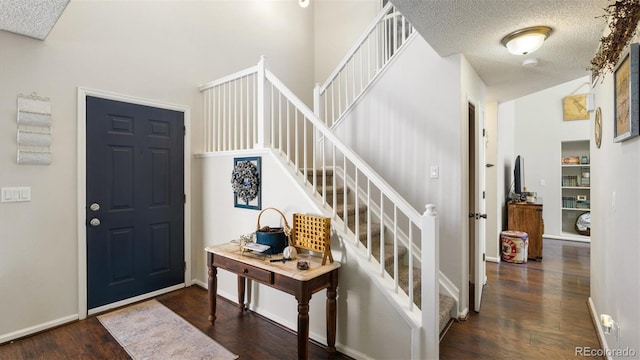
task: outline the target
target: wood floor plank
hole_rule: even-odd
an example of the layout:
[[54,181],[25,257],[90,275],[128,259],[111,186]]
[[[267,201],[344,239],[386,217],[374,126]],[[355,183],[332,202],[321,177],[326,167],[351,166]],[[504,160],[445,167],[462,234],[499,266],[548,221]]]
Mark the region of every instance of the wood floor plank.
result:
[[471,312],[465,321],[455,322],[440,344],[440,359],[546,359],[575,358],[575,347],[600,348],[588,310],[587,301],[589,296],[590,262],[590,244],[544,239],[542,262],[530,261],[526,264],[498,263],[487,263],[487,284],[484,288],[480,313]]
[[[197,286],[193,286],[159,296],[156,299],[209,336],[243,359],[297,359],[297,334],[278,325],[250,311],[239,312],[236,305],[222,298],[218,298],[216,326],[211,326],[208,321],[208,300],[207,291]],[[71,323],[5,344],[0,345],[0,360],[33,359],[131,359],[128,355],[100,323],[94,315],[84,320]],[[351,359],[339,353],[332,357],[326,352],[324,347],[312,342],[309,348],[309,359]]]

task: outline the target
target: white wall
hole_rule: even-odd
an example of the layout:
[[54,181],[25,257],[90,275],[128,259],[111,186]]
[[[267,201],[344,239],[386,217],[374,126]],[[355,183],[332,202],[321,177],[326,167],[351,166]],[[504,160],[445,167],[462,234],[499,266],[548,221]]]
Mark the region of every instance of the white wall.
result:
[[[316,206],[307,196],[270,150],[257,151],[229,152],[204,155],[196,160],[203,168],[203,242],[197,246],[199,263],[193,274],[205,285],[207,277],[204,247],[227,242],[240,236],[255,231],[259,211],[235,208],[229,178],[235,156],[262,156],[262,208],[274,207],[284,212],[290,225],[293,213],[321,214]],[[335,236],[332,240],[333,258],[340,262],[337,311],[337,346],[340,351],[356,358],[389,359],[405,359],[410,357],[410,328],[385,297],[373,284],[368,275],[361,270],[354,259],[350,259],[339,240]],[[297,303],[293,296],[261,285],[252,287],[252,309],[292,329],[297,329]],[[310,304],[310,337],[326,344],[325,309],[326,290],[313,295]],[[237,278],[226,271],[218,270],[218,294],[237,302]],[[266,210],[261,217],[261,224],[274,226],[282,224],[281,216],[271,210]],[[293,345],[292,354],[297,349]]]
[[487,102],[486,107],[486,160],[487,164],[491,164],[495,166],[486,168],[486,212],[490,215],[486,221],[486,255],[488,261],[499,261],[500,256],[499,251],[499,236],[501,229],[501,211],[498,200],[498,189],[501,189],[498,180],[498,114],[498,106],[497,102]]
[[543,198],[543,217],[545,225],[545,234],[562,236],[561,191],[561,142],[569,140],[587,140],[590,135],[589,120],[563,121],[562,98],[575,92],[577,94],[589,92],[588,77],[583,77],[514,100],[515,106],[514,152],[513,159],[517,155],[523,156],[525,160],[525,172],[526,186],[529,191],[537,192],[539,196]]
[[589,134],[591,153],[591,211],[593,220],[591,234],[591,296],[597,317],[603,313],[611,315],[620,325],[620,341],[618,345],[614,335],[605,335],[608,347],[614,349],[635,349],[635,356],[640,356],[640,286],[640,243],[639,239],[640,229],[639,217],[640,213],[640,137],[636,137],[621,143],[613,143],[614,106],[612,74],[607,74],[602,83],[598,83],[594,89],[596,106],[602,109],[602,144],[600,149],[596,149],[593,134],[594,118],[589,121]]
[[[71,320],[78,317],[78,265],[76,228],[77,220],[76,105],[77,87],[82,86],[191,107],[192,113],[194,150],[201,147],[202,100],[196,87],[203,83],[256,64],[262,54],[269,57],[271,70],[303,99],[310,103],[314,72],[306,67],[313,62],[313,12],[299,7],[296,1],[226,1],[152,2],[88,1],[72,0],[45,42],[0,31],[0,120],[0,186],[31,186],[33,201],[26,203],[0,203],[0,320],[0,343],[45,325]],[[53,164],[49,166],[16,165],[16,95],[33,93],[51,99],[53,115]],[[192,232],[194,240],[201,237],[200,178],[187,174],[193,179]],[[192,174],[201,174],[196,163]],[[193,243],[194,254],[198,254],[197,242]]]
[[316,58],[314,79],[318,83],[323,84],[370,24],[381,8],[381,0],[313,0],[311,3],[314,10],[314,26],[315,30],[314,41]]
[[[514,139],[515,125],[515,101],[512,100],[498,105],[498,129],[497,164],[496,162],[497,183],[498,231],[505,230],[507,225],[507,220],[506,205],[509,190],[512,180],[514,147],[515,147]],[[500,251],[498,246],[497,254],[500,256]]]
[[[459,56],[441,58],[418,34],[363,97],[360,102],[336,130],[339,136],[365,160],[419,212],[423,213],[425,204],[432,203],[436,205],[440,215],[440,264],[443,272],[465,295],[468,287],[468,264],[465,257],[467,244],[466,233],[460,224],[466,224],[467,217],[463,215],[463,185],[465,181],[461,172],[463,141],[466,125],[466,111],[462,112],[462,98],[466,107],[467,95],[484,103],[483,86],[469,67],[461,70],[463,58]],[[430,179],[429,170],[432,165],[439,166],[439,179]],[[461,296],[460,310],[466,309],[467,297]]]

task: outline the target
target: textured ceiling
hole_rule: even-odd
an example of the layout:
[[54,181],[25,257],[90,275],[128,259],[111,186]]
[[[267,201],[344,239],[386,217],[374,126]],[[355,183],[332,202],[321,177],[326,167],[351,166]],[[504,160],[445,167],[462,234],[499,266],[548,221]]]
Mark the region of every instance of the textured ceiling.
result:
[[64,10],[70,0],[0,0],[0,30],[3,30],[35,38],[40,40],[44,40],[51,30]]
[[[575,79],[590,74],[587,69],[598,47],[599,41],[606,26],[603,9],[609,4],[606,0],[407,0],[393,0],[394,5],[405,15],[428,43],[443,57],[463,53],[487,86],[487,100],[506,101]],[[518,29],[544,24],[554,30],[541,49],[529,55],[521,56],[512,55],[499,42],[507,34]],[[539,64],[534,67],[523,67],[522,61],[530,58],[536,58]]]

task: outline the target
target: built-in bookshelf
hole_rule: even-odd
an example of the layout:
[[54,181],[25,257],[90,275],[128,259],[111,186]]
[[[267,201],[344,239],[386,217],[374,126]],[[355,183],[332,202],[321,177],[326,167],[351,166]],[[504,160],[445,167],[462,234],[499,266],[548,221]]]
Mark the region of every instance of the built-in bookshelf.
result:
[[591,184],[589,142],[588,140],[581,140],[577,141],[563,141],[561,145],[562,149],[561,168],[561,195],[562,231],[563,235],[574,236],[581,236],[575,229],[576,220],[582,213],[590,211],[590,188]]

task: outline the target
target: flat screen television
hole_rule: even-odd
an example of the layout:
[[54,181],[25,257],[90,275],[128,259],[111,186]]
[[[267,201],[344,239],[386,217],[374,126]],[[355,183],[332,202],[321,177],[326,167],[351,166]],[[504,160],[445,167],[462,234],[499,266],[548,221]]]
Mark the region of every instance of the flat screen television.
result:
[[518,155],[515,160],[514,169],[514,193],[520,195],[522,198],[522,194],[526,186],[525,184],[524,165],[524,159],[522,156]]

